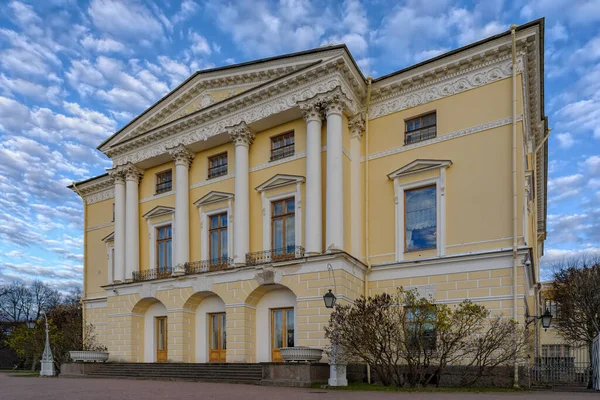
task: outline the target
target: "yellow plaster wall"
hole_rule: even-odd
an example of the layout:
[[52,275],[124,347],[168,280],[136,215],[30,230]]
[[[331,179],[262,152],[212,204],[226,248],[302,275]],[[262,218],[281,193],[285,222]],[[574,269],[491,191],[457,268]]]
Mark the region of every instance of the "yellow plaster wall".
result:
[[[496,240],[510,238],[512,234],[512,161],[512,129],[510,124],[499,127],[405,151],[369,161],[370,198],[369,202],[370,234],[370,255],[375,257],[374,262],[392,261],[395,250],[394,194],[393,181],[387,178],[387,174],[417,159],[450,159],[454,164],[447,169],[446,184],[446,245],[460,245],[446,249],[446,254],[453,254],[498,248],[506,243]],[[439,137],[451,132],[511,116],[510,99],[510,79],[495,83],[370,121],[370,154],[403,145],[404,120],[426,112],[436,110]],[[519,235],[523,235],[521,214],[522,208],[523,184],[522,174],[518,173],[519,202],[518,211]],[[405,259],[435,256],[435,250],[405,254]],[[522,171],[523,166],[522,147],[518,146],[518,171]],[[423,178],[412,175],[402,179],[404,182],[417,181]],[[522,142],[521,121],[517,122],[518,140]],[[423,175],[435,176],[438,172],[429,172]],[[483,244],[473,244],[473,242],[488,242]]]

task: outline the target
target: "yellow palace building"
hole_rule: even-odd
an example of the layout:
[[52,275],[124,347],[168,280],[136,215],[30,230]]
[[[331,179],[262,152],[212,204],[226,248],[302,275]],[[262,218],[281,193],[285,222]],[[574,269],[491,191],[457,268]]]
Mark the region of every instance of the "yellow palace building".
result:
[[280,348],[294,346],[325,347],[324,327],[330,317],[322,296],[331,289],[340,302],[351,302],[359,296],[394,291],[396,287],[414,288],[441,303],[454,304],[470,298],[494,311],[523,321],[526,314],[538,315],[539,264],[546,232],[547,120],[544,114],[543,20],[538,20],[377,79],[363,77],[346,45],[331,46],[198,72],[97,147],[114,163],[107,173],[69,186],[84,199],[84,320],[94,325],[100,341],[108,347],[111,360],[138,362],[265,362],[281,360]]

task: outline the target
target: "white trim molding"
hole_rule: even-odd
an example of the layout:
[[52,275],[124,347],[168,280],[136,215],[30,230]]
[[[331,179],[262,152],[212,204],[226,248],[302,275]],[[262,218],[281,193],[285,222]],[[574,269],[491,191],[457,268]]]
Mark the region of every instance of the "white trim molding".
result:
[[110,221],[102,224],[91,226],[86,229],[86,232],[89,232],[94,230],[101,229],[107,227],[114,226],[114,221]]
[[[408,145],[404,145],[368,155],[369,161],[396,154],[406,151],[441,142],[476,133],[492,129],[503,126],[512,124],[512,117],[506,117],[501,119],[493,121],[445,134],[441,134],[431,139]],[[517,116],[517,121],[523,121],[523,115],[521,114]],[[365,162],[365,156],[361,157],[361,162]]]
[[[300,176],[277,174],[256,188],[261,195],[263,220],[263,250],[267,251],[272,250],[271,245],[271,202],[286,198],[293,197],[295,201],[295,246],[304,246],[302,226],[302,204],[301,185],[306,179]],[[295,185],[295,190],[291,190],[277,195],[267,196],[267,192],[272,189],[283,187]]]
[[[143,216],[147,220],[149,243],[149,263],[148,268],[152,269],[156,268],[156,229],[164,226],[171,225],[172,237],[172,267],[174,267],[175,253],[173,244],[175,239],[173,233],[176,229],[175,224],[175,212],[174,208],[161,206],[157,206]],[[157,222],[151,222],[154,219],[165,215],[171,215],[171,218],[165,221]]]
[[[209,225],[208,221],[209,217],[226,212],[227,214],[227,247],[228,257],[233,257],[233,213],[232,208],[234,195],[230,193],[212,191],[194,203],[198,209],[200,230],[200,248],[201,252],[200,255],[202,260],[207,260],[211,259],[209,245]],[[227,206],[204,212],[204,206],[227,201]]]
[[[395,216],[395,245],[396,261],[402,261],[404,258],[404,243],[405,239],[404,222],[404,199],[405,191],[428,185],[436,185],[436,215],[437,219],[436,226],[437,233],[436,234],[437,239],[436,248],[438,257],[445,255],[446,213],[446,170],[452,163],[448,160],[416,160],[412,162],[388,175],[389,179],[393,179],[394,188]],[[435,169],[439,169],[439,177],[418,180],[403,184],[399,184],[399,177],[422,171]]]

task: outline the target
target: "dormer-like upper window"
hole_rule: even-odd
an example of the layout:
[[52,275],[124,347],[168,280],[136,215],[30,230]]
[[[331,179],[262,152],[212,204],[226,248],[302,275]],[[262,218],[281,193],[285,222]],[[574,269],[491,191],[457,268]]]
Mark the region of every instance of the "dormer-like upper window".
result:
[[430,139],[435,138],[437,133],[436,118],[436,112],[432,112],[421,116],[410,119],[405,121],[406,128],[405,133],[405,145],[411,144]]
[[271,138],[271,156],[270,161],[274,161],[294,155],[295,151],[294,146],[295,142],[294,137],[294,130]]
[[167,192],[172,190],[172,171],[173,170],[169,169],[156,174],[156,194]]

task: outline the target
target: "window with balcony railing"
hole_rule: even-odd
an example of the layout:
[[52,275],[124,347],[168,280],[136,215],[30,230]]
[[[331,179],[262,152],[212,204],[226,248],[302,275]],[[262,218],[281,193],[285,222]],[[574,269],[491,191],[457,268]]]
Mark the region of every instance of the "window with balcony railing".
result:
[[270,161],[274,161],[288,157],[293,156],[295,152],[294,145],[295,145],[294,132],[292,131],[271,138],[271,154]]
[[172,170],[170,169],[156,174],[156,194],[167,192],[172,190]]
[[435,138],[437,133],[436,118],[436,112],[434,112],[404,121],[406,126],[404,143],[407,145],[430,139]]
[[221,176],[227,175],[228,171],[228,159],[226,152],[208,158],[208,179],[212,179]]

